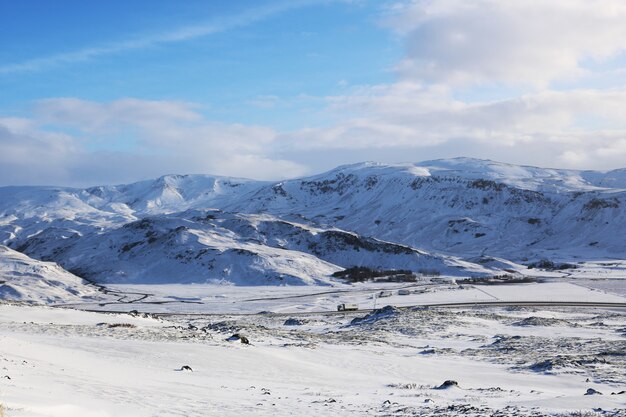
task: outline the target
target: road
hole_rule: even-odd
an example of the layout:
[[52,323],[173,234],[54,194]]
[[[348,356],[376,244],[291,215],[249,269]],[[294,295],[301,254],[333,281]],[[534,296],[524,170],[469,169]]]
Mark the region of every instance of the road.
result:
[[[626,303],[598,302],[537,301],[484,301],[481,302],[447,303],[433,304],[426,304],[396,307],[401,310],[427,308],[469,308],[484,307],[488,308],[493,307],[571,307],[594,308],[626,308]],[[225,316],[252,316],[262,314],[281,317],[320,315],[355,315],[372,312],[375,309],[362,309],[353,311],[333,311],[335,310],[300,312],[293,312],[289,313],[285,312],[275,313],[270,312],[264,313],[175,313],[171,312],[157,313],[151,313],[152,316],[159,317],[184,316],[196,317]],[[126,314],[125,312],[106,310],[86,309],[82,311],[107,313]],[[56,306],[60,308],[65,306]]]

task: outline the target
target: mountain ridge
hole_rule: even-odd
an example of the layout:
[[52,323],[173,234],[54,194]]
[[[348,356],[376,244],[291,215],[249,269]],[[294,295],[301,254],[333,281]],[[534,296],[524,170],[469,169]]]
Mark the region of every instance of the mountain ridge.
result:
[[[104,282],[119,272],[127,278],[150,282],[148,259],[168,264],[160,269],[172,275],[159,277],[160,282],[222,280],[240,284],[272,282],[303,283],[331,283],[327,276],[338,269],[357,266],[391,269],[440,269],[444,274],[485,276],[503,273],[503,268],[488,268],[475,262],[483,255],[503,259],[512,265],[529,264],[544,259],[571,261],[625,257],[626,244],[620,236],[626,235],[626,194],[621,181],[626,185],[626,169],[603,171],[557,170],[507,164],[465,157],[416,163],[386,164],[372,162],[344,165],[321,174],[282,181],[259,181],[207,175],[170,175],[130,184],[79,188],[57,187],[0,187],[0,242],[35,258],[50,260]],[[148,245],[122,230],[128,225],[149,218],[161,223],[182,222],[162,233],[172,233],[182,239],[177,250],[174,238],[166,246]],[[383,242],[415,251],[417,258],[406,260],[400,254],[384,255]],[[341,256],[330,255],[335,241],[324,236],[351,242],[340,250]],[[101,269],[96,264],[123,255],[125,262],[113,262],[112,269]],[[195,219],[197,210],[215,217],[203,222]],[[95,248],[104,255],[86,256],[87,248]],[[201,267],[218,264],[211,272]],[[188,227],[186,232],[175,231],[176,227]],[[244,225],[224,227],[237,221]],[[119,250],[133,244],[127,253]],[[82,265],[75,259],[90,259]],[[190,259],[187,267],[179,259]],[[293,241],[281,234],[293,234]],[[291,226],[276,226],[289,221]]]

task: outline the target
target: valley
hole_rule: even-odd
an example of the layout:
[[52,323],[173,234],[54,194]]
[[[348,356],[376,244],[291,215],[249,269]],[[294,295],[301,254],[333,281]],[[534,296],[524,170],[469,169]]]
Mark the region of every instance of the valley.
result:
[[240,415],[321,415],[562,417],[626,416],[626,362],[626,170],[603,172],[539,169],[464,158],[395,165],[368,163],[344,166],[317,176],[274,182],[196,175],[171,175],[132,184],[83,188],[45,187],[0,187],[0,377],[0,409],[8,416],[59,416],[102,417]]

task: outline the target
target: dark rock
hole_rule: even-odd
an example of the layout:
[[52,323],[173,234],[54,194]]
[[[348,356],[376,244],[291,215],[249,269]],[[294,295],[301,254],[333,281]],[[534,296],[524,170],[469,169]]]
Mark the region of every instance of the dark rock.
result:
[[288,318],[284,323],[285,326],[299,326],[305,324],[305,321],[300,319],[292,318]]
[[203,327],[203,331],[214,331],[222,333],[231,333],[229,332],[237,333],[241,328],[237,326],[235,322],[231,321],[219,321],[221,322],[210,323]]
[[558,325],[563,323],[568,324],[568,323],[562,320],[550,318],[546,318],[533,316],[531,316],[523,319],[523,320],[513,323],[514,326],[551,326]]
[[552,370],[555,365],[555,363],[551,360],[546,360],[537,363],[529,367],[534,371],[539,372],[543,372]]
[[589,388],[584,395],[602,395],[602,393],[592,388]]
[[548,372],[558,368],[575,367],[583,367],[592,364],[604,364],[609,363],[601,357],[595,356],[576,356],[578,357],[563,356],[559,355],[554,358],[545,360],[531,365],[528,368],[536,372]]
[[375,310],[368,314],[362,317],[358,317],[353,319],[350,323],[350,325],[357,325],[373,323],[379,320],[384,319],[391,318],[397,316],[401,311],[392,306],[386,306],[382,308]]
[[434,389],[448,389],[454,387],[458,387],[458,382],[453,380],[446,380],[439,386]]
[[186,365],[183,365],[180,370],[181,371],[189,371],[193,372],[193,370],[190,366]]
[[237,333],[234,334],[225,340],[229,341],[238,341],[238,340],[243,344],[249,344],[249,340],[244,336],[238,333]]

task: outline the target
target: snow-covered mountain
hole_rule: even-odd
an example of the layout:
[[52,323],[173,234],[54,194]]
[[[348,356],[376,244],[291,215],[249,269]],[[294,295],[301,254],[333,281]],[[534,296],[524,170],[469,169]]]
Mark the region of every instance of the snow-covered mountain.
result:
[[286,181],[263,187],[244,202],[236,202],[226,207],[230,210],[260,213],[267,212],[278,216],[300,218],[325,226],[330,225],[359,233],[416,247],[465,257],[485,253],[524,262],[528,259],[551,257],[623,257],[626,253],[626,189],[606,186],[623,183],[626,171],[620,170],[604,173],[533,168],[459,158],[454,160],[433,161],[417,164],[391,165],[368,163],[340,167],[327,173],[309,178]]
[[27,239],[19,246],[20,250],[43,259],[53,259],[74,273],[101,282],[166,283],[229,282],[237,284],[329,284],[331,273],[356,265],[380,269],[434,270],[452,275],[466,274],[485,275],[491,273],[488,269],[462,261],[453,257],[429,254],[406,246],[364,237],[337,229],[322,229],[298,223],[284,221],[268,215],[250,215],[226,213],[219,210],[192,210],[171,214],[151,215],[116,228],[101,231],[61,235],[58,228],[47,229]]
[[59,302],[64,302],[94,300],[98,299],[101,295],[97,288],[53,263],[38,261],[4,246],[0,246],[0,299],[37,304],[49,304]]
[[483,275],[503,273],[503,269],[482,261],[491,256],[510,260],[495,263],[510,269],[541,259],[568,261],[626,257],[626,169],[605,172],[562,170],[520,166],[463,158],[409,164],[362,163],[340,167],[320,175],[277,182],[267,182],[199,175],[171,175],[127,185],[94,187],[83,189],[52,187],[0,187],[0,242],[37,259],[52,260],[80,275],[106,282],[200,282],[224,280],[238,284],[297,283],[329,283],[332,272],[352,266],[438,271],[454,275]]

